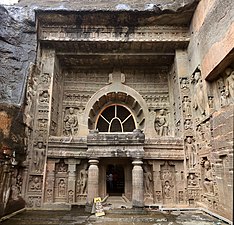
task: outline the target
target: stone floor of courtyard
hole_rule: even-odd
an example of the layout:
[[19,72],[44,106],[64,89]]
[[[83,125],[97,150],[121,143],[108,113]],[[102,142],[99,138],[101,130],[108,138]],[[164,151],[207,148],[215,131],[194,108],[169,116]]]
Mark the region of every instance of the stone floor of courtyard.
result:
[[1,222],[0,224],[5,225],[223,225],[227,223],[217,218],[211,216],[203,212],[199,211],[171,211],[143,210],[145,211],[135,210],[137,211],[122,209],[124,210],[111,210],[106,212],[105,216],[97,217],[93,214],[85,212],[83,208],[79,208],[77,209],[73,209],[69,211],[65,211],[61,210],[57,211],[47,210],[28,210],[24,211]]

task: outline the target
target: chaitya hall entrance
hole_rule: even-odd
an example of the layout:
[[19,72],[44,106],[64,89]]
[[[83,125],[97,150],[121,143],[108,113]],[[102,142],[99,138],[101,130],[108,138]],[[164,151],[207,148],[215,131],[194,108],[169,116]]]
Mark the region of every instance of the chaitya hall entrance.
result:
[[[9,0],[13,5],[0,4],[0,62],[1,66],[0,87],[0,217],[23,208],[50,210],[84,209],[88,212],[92,208],[94,201],[101,198],[108,210],[119,208],[128,211],[142,212],[153,209],[165,210],[178,209],[201,209],[232,220],[233,186],[233,119],[234,89],[233,8],[229,1],[215,0],[190,0],[126,1],[90,0],[72,1],[44,0],[40,1],[24,0]],[[178,217],[183,218],[182,212]]]
[[[140,22],[133,28],[128,28],[128,21],[135,18],[133,14],[129,14],[129,18],[122,12],[111,14],[92,12],[81,14],[73,13],[67,14],[63,12],[51,13],[41,11],[37,13],[38,35],[41,50],[38,59],[39,64],[28,85],[28,90],[34,91],[31,96],[33,99],[28,118],[28,128],[30,135],[28,140],[29,156],[29,169],[27,173],[27,186],[25,192],[28,207],[70,207],[75,204],[91,206],[94,198],[99,197],[103,199],[113,196],[122,196],[130,202],[132,207],[141,207],[154,204],[185,204],[185,186],[183,141],[178,125],[178,116],[175,112],[175,108],[179,106],[175,100],[179,82],[177,71],[173,65],[175,63],[178,68],[176,57],[183,57],[182,49],[188,44],[188,31],[183,27],[165,26],[159,26],[148,20],[146,15],[140,13],[137,17]],[[194,186],[193,191],[198,191],[200,187]],[[80,21],[79,27],[76,21]]]

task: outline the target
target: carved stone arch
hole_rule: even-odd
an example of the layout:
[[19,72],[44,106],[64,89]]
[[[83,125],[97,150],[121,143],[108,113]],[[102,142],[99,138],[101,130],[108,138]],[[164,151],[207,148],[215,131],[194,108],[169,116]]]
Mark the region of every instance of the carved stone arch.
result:
[[116,83],[104,87],[94,94],[87,103],[84,113],[84,119],[83,123],[86,125],[89,130],[95,129],[95,125],[97,118],[102,110],[109,105],[114,104],[118,104],[126,106],[134,116],[134,118],[136,121],[137,128],[144,131],[148,122],[148,109],[147,105],[145,101],[138,92],[131,88],[121,83],[117,84]]

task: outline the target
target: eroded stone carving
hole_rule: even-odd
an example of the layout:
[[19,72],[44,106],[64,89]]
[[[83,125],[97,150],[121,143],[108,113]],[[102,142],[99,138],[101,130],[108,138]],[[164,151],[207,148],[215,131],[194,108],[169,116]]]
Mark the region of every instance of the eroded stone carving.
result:
[[156,191],[155,193],[156,197],[155,195],[156,199],[156,202],[161,202],[162,200],[162,195],[161,191]]
[[189,83],[187,78],[182,78],[180,82],[181,89],[188,89]]
[[226,96],[230,98],[233,102],[234,98],[234,70],[230,68],[227,68],[225,71],[225,72],[228,77],[226,78],[225,87]]
[[198,186],[198,182],[197,178],[194,173],[190,173],[188,176],[187,183],[188,183],[188,187],[194,187]]
[[191,113],[191,103],[188,97],[189,96],[184,96],[183,101],[183,109],[185,117],[191,117],[192,116]]
[[67,166],[64,162],[64,161],[61,160],[59,164],[57,164],[57,171],[60,172],[67,172]]
[[114,68],[113,72],[109,74],[109,81],[110,85],[112,83],[118,82],[125,83],[125,74],[120,71],[116,68]]
[[221,107],[222,107],[228,104],[227,95],[227,94],[224,89],[222,91],[221,89],[220,97],[220,101]]
[[69,190],[68,193],[68,203],[73,203],[74,193],[74,191],[73,190]]
[[77,133],[78,129],[78,119],[74,108],[70,107],[70,108],[66,110],[64,120],[64,135],[69,136],[75,135]]
[[208,96],[208,102],[209,108],[213,109],[214,107],[214,97],[212,96]]
[[58,196],[61,197],[65,197],[66,187],[66,185],[64,179],[61,179],[58,184]]
[[150,170],[149,166],[145,165],[143,166],[144,174],[144,188],[145,194],[152,195],[152,183],[153,179],[152,174]]
[[205,193],[212,194],[214,194],[214,186],[213,177],[211,165],[209,160],[205,160],[204,163],[204,178],[203,182],[204,188]]
[[172,195],[171,190],[172,187],[169,181],[167,180],[166,180],[163,187],[164,192],[164,196],[165,198],[169,198],[169,200],[172,196],[170,195]]
[[80,170],[79,175],[79,181],[78,181],[80,194],[85,194],[87,193],[87,189],[88,175],[88,165],[86,162],[83,167],[84,168]]
[[179,191],[178,193],[178,197],[179,203],[183,203],[184,201],[184,192],[183,191]]
[[157,116],[156,114],[155,123],[154,121],[154,126],[156,131],[159,136],[168,136],[169,132],[169,125],[166,111],[164,110],[166,109],[162,109],[160,110],[159,111]]
[[30,85],[28,87],[26,98],[26,104],[24,112],[24,123],[25,123],[27,127],[31,127],[32,126],[31,122],[32,124],[32,117],[31,113],[33,101],[33,97],[34,98],[36,91],[32,88],[36,85],[34,84]]
[[34,149],[34,156],[33,154],[34,161],[33,159],[34,166],[34,170],[37,172],[42,172],[43,170],[44,158],[45,152],[45,148],[43,142],[38,142],[36,147]]
[[49,95],[48,91],[42,91],[39,96],[39,102],[44,103],[49,103]]
[[30,177],[29,190],[32,191],[41,191],[42,186],[42,182],[41,177],[37,176],[32,176]]
[[41,76],[41,82],[44,84],[48,84],[51,78],[51,75],[48,73],[42,73]]
[[184,129],[187,130],[191,130],[192,128],[192,123],[191,119],[186,119],[184,123]]
[[199,69],[198,71],[194,73],[194,104],[193,106],[196,112],[198,112],[197,115],[198,117],[202,116],[206,116],[207,112],[206,111],[206,99],[204,91],[203,80],[202,82],[201,73]]
[[28,207],[32,208],[36,207],[34,208],[39,208],[41,205],[41,196],[29,196],[28,199]]
[[196,148],[193,140],[192,137],[187,137],[185,141],[186,159],[187,157],[188,161],[188,167],[190,168],[194,168],[196,164]]
[[51,189],[47,189],[46,194],[46,196],[47,202],[52,203],[53,201],[53,190]]
[[161,177],[162,189],[163,199],[165,203],[170,203],[174,201],[174,175],[173,170],[174,166],[171,165],[170,162],[166,162],[165,165],[161,166]]

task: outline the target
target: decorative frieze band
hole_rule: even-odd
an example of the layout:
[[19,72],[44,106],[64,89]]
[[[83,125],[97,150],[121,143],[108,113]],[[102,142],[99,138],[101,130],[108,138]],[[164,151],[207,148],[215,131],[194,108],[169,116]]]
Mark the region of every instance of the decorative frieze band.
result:
[[39,35],[39,40],[62,41],[141,41],[145,42],[152,41],[162,41],[169,42],[167,41],[180,42],[189,42],[189,37],[188,30],[184,28],[180,27],[140,27],[133,29],[134,28],[124,27],[119,28],[113,27],[104,27],[100,26],[94,27],[85,27],[79,28],[72,26],[68,27],[41,27]]

